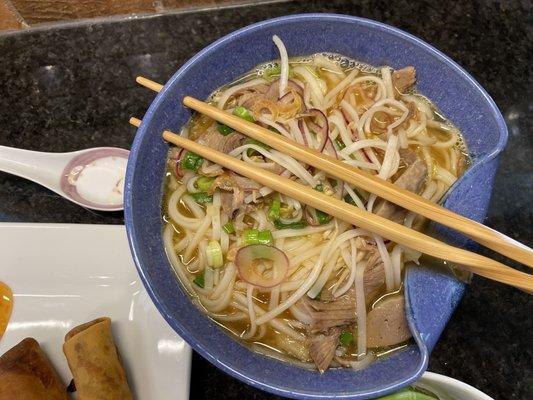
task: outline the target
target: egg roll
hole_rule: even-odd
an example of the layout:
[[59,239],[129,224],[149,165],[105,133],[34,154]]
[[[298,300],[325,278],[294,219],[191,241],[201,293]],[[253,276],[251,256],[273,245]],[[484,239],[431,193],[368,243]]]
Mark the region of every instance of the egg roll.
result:
[[123,366],[111,332],[111,318],[102,317],[73,328],[65,337],[65,342],[63,346],[63,350],[68,362],[69,367],[72,372],[79,400],[129,400],[133,398],[128,384],[125,370]]
[[31,338],[26,338],[5,353],[0,359],[0,400],[68,400],[66,388],[53,367],[35,339]]

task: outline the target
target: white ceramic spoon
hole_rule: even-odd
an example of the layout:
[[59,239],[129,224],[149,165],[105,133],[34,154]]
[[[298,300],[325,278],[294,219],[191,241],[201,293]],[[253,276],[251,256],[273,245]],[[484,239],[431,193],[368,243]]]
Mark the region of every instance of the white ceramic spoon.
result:
[[105,147],[88,149],[69,153],[47,153],[0,146],[0,170],[31,180],[55,192],[80,206],[101,211],[118,211],[123,209],[123,192],[125,172],[129,151],[121,148]]

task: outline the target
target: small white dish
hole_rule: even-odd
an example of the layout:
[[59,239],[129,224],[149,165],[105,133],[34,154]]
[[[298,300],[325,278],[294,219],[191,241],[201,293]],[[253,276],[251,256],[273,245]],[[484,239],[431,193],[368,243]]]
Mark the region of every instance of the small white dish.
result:
[[479,390],[463,382],[450,377],[430,372],[425,372],[420,380],[413,385],[425,389],[426,389],[438,396],[443,400],[495,400],[490,397]]
[[3,146],[0,146],[0,170],[31,180],[53,191],[71,201],[83,207],[101,211],[118,211],[123,209],[124,180],[129,151],[121,148],[107,147],[94,148],[65,153],[52,153],[33,151]]
[[186,400],[189,396],[191,349],[168,325],[156,309],[140,281],[131,258],[124,227],[108,225],[36,224],[0,223],[0,279],[13,289],[14,296],[14,308],[7,330],[0,342],[0,355],[26,337],[34,337],[40,344],[67,386],[72,377],[62,350],[65,334],[75,326],[101,316],[112,317],[114,336],[128,373],[128,378],[136,399],[165,399]]

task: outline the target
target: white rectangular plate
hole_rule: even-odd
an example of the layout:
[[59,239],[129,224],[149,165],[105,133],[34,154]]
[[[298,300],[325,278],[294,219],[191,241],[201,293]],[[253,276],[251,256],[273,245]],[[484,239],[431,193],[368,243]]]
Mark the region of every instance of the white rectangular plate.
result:
[[124,227],[106,225],[35,224],[0,223],[0,279],[14,291],[14,309],[6,333],[0,341],[0,355],[26,337],[33,337],[39,342],[65,383],[69,383],[72,377],[62,350],[65,334],[73,327],[101,316],[112,317],[114,336],[128,373],[128,379],[137,400],[162,399],[188,399],[189,392],[191,349],[168,325],[156,309],[141,283],[131,258]]

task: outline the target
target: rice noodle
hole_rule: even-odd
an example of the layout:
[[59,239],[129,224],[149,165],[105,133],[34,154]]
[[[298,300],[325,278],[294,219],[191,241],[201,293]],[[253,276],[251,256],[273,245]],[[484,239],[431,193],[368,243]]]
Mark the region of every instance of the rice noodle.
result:
[[357,348],[358,356],[361,357],[366,354],[366,302],[364,288],[364,275],[366,266],[363,262],[357,265],[355,275],[356,310],[357,330]]
[[266,82],[264,78],[257,78],[250,81],[237,85],[231,87],[222,92],[219,97],[217,103],[217,107],[220,109],[224,109],[224,107],[231,96],[240,91]]
[[279,50],[281,62],[281,68],[279,90],[279,98],[281,98],[286,92],[288,82],[289,68],[289,63],[287,51],[284,44],[278,36],[274,35],[272,39]]
[[[293,198],[275,192],[269,187],[251,186],[243,177],[235,177],[230,188],[204,188],[200,176],[215,177],[226,172],[221,166],[204,160],[197,171],[187,170],[177,163],[183,155],[183,150],[174,149],[169,153],[168,176],[165,192],[163,243],[171,264],[183,286],[202,310],[232,332],[248,342],[276,349],[291,358],[291,351],[278,347],[277,339],[299,341],[295,346],[307,352],[314,318],[301,300],[305,296],[321,301],[317,296],[321,291],[336,300],[355,288],[355,322],[341,328],[351,330],[357,340],[350,348],[338,347],[333,364],[358,369],[363,368],[376,358],[366,346],[367,304],[402,287],[402,271],[406,262],[418,262],[421,253],[388,241],[377,235],[313,210]],[[348,61],[348,66],[336,55],[322,54],[290,61],[285,46],[277,35],[273,39],[280,55],[280,60],[260,66],[249,75],[213,94],[210,100],[221,109],[230,113],[239,105],[249,110],[258,125],[267,127],[286,138],[334,157],[351,166],[390,182],[409,167],[412,154],[426,162],[427,176],[420,195],[436,203],[461,174],[465,160],[458,145],[461,141],[460,132],[443,118],[432,104],[421,95],[398,93],[393,84],[392,68],[383,67],[378,70]],[[193,125],[214,122],[196,117],[180,131],[186,137],[192,132],[215,136],[224,145],[232,145],[226,153],[247,164],[270,171],[370,211],[374,206],[377,196],[329,176],[324,172],[270,147],[235,135],[226,139],[211,127]],[[235,261],[236,254],[254,235],[253,228],[265,234],[269,243],[285,254],[288,264],[285,278],[274,287],[254,287],[238,274],[242,266]],[[377,293],[365,287],[365,274],[370,262],[382,262],[385,285]],[[207,252],[213,241],[219,244],[223,259],[222,265],[207,264]],[[420,229],[425,219],[410,211],[403,221],[404,226]],[[273,269],[263,262],[253,267],[266,278],[272,277]],[[273,80],[266,71],[280,65],[280,80]],[[191,194],[207,191],[206,202]]]

